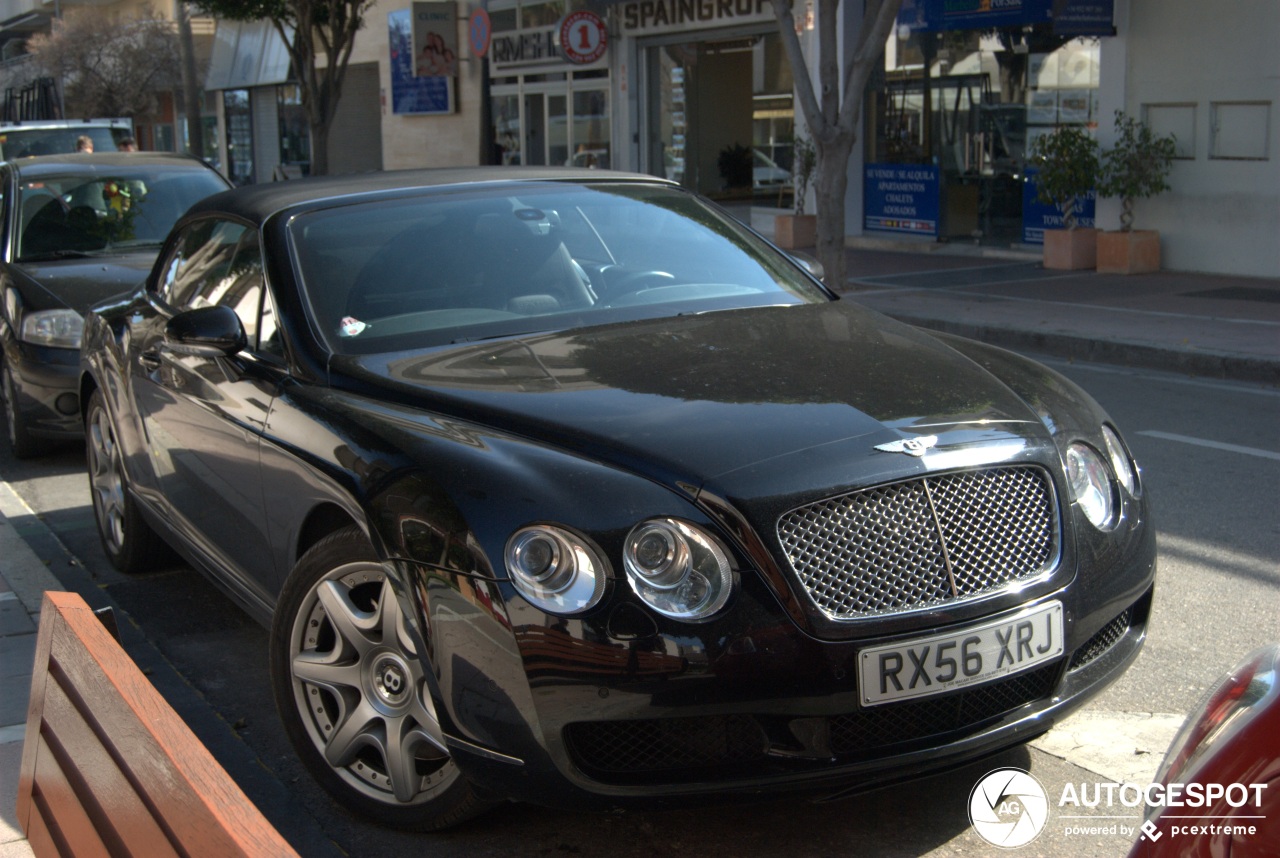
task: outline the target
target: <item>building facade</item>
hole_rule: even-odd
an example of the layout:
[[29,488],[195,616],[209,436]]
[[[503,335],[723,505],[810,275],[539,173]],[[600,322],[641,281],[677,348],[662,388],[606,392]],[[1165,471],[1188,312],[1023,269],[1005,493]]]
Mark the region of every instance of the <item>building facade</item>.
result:
[[[1105,146],[1113,142],[1116,110],[1177,137],[1179,154],[1169,179],[1172,191],[1137,204],[1136,227],[1161,230],[1166,268],[1280,277],[1280,134],[1276,130],[1280,78],[1273,48],[1280,38],[1274,0],[1238,0],[1229,16],[1195,0],[1015,0],[999,4],[906,0],[896,31],[885,46],[884,64],[869,84],[859,144],[849,165],[848,235],[1021,247],[1037,244],[1055,214],[1036,203],[1026,166],[1035,137],[1065,126],[1081,127]],[[661,175],[735,207],[790,208],[792,154],[798,128],[791,75],[768,0],[488,0],[480,39],[476,41],[478,3],[411,3],[383,0],[371,9],[357,45],[331,161],[335,171],[491,163],[599,166]],[[255,102],[254,88],[211,79],[210,86],[233,100],[223,114],[227,136],[249,132],[255,156],[250,180],[265,180],[278,164],[290,165],[290,140],[298,136],[296,109],[291,122],[286,63]],[[420,77],[411,18],[452,7],[448,98],[439,101]],[[561,26],[572,13],[591,13],[603,22],[606,44],[600,53],[563,50]],[[1104,229],[1118,228],[1118,201],[1102,199],[1082,215]],[[858,4],[845,4],[841,38],[852,45],[862,13]],[[812,7],[797,3],[802,45],[812,43]]]

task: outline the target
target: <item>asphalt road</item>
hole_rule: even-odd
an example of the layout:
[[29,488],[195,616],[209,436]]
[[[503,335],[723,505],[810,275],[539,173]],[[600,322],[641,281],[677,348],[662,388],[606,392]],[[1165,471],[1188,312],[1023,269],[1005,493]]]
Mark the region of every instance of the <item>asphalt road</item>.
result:
[[1249,650],[1280,637],[1280,519],[1275,498],[1280,482],[1280,391],[1257,386],[1190,379],[1160,373],[1047,361],[1092,392],[1119,424],[1141,465],[1154,505],[1162,559],[1148,646],[1132,669],[1067,726],[1034,743],[959,771],[827,805],[796,799],[606,814],[575,814],[509,804],[456,831],[437,835],[408,835],[368,826],[334,805],[296,763],[276,719],[265,668],[266,634],[194,572],[182,566],[132,579],[110,568],[97,542],[80,450],[73,448],[35,463],[20,463],[0,453],[0,476],[39,520],[19,527],[70,590],[103,589],[167,661],[153,676],[178,671],[174,694],[207,701],[219,717],[196,730],[216,752],[257,761],[258,766],[228,766],[285,836],[306,832],[305,852],[389,856],[424,852],[441,856],[659,856],[703,853],[721,856],[982,855],[1116,856],[1125,854],[1133,835],[1069,832],[1071,825],[1135,825],[1141,820],[1071,820],[1059,809],[1035,844],[1008,854],[989,846],[971,830],[966,810],[969,793],[982,774],[1001,765],[1030,769],[1055,804],[1065,785],[1114,780],[1149,781],[1171,732],[1212,681]]

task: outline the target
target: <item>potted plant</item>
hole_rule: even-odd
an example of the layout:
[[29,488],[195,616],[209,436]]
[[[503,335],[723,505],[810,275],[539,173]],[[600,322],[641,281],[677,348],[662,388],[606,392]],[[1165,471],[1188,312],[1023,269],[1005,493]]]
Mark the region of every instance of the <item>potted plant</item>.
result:
[[808,188],[816,171],[816,152],[813,142],[805,136],[797,134],[793,143],[793,162],[791,174],[794,204],[794,214],[775,216],[775,243],[785,250],[816,245],[816,215],[805,214]]
[[1099,195],[1119,198],[1121,202],[1121,229],[1117,232],[1103,232],[1098,235],[1098,271],[1105,273],[1137,273],[1160,270],[1160,246],[1158,230],[1132,230],[1134,201],[1151,197],[1169,189],[1167,179],[1176,150],[1174,136],[1158,136],[1144,123],[1116,111],[1115,125],[1117,136],[1116,144],[1102,153],[1099,186]]
[[1043,256],[1045,268],[1070,270],[1092,268],[1095,264],[1097,244],[1095,228],[1079,226],[1076,216],[1079,203],[1095,188],[1099,171],[1098,145],[1088,133],[1077,127],[1064,127],[1036,139],[1031,149],[1031,161],[1039,170],[1035,178],[1038,202],[1055,206],[1062,215],[1062,229],[1045,230]]

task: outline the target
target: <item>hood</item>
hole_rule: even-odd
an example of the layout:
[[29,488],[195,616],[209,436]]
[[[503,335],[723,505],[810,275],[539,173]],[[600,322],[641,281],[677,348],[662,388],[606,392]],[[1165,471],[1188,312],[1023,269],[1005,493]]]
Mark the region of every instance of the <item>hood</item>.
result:
[[32,309],[45,309],[66,306],[84,315],[90,307],[104,299],[136,288],[149,274],[159,249],[152,247],[143,252],[87,258],[53,260],[19,264],[18,268],[25,283],[22,289],[26,303]]
[[[637,322],[449,348],[423,353],[334,358],[333,372],[384,386],[394,397],[613,463],[673,486],[684,483],[739,497],[765,491],[787,494],[888,478],[920,468],[944,466],[950,457],[997,445],[1006,448],[1001,459],[1049,435],[1032,410],[1008,388],[980,366],[925,333],[845,301],[831,303],[729,311]],[[876,444],[938,435],[937,447],[922,459],[876,451]]]

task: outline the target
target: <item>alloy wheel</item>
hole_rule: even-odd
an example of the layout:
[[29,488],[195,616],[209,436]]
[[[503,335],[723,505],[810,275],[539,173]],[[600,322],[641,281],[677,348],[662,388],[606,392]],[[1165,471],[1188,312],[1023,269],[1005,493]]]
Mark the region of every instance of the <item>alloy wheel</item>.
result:
[[377,562],[354,562],[336,567],[311,586],[296,612],[288,641],[294,703],[310,740],[331,769],[346,784],[368,798],[390,805],[415,805],[433,800],[453,784],[460,774],[445,746],[421,666],[385,570]]
[[125,488],[121,455],[105,408],[95,407],[89,416],[88,432],[89,472],[94,510],[101,535],[108,544],[108,549],[114,554],[123,551],[125,536]]

